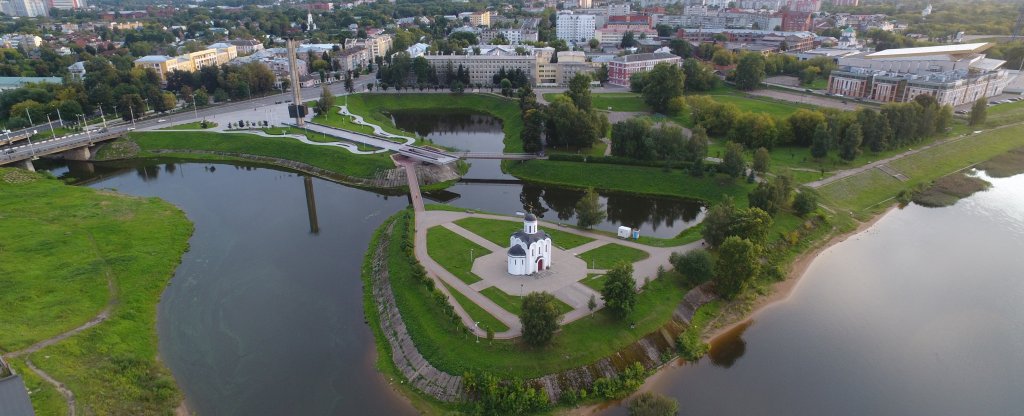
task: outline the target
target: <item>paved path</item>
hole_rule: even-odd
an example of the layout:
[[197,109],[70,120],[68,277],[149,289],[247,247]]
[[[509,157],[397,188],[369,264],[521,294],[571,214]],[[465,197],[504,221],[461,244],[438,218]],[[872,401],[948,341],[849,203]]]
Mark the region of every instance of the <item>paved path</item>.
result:
[[[469,217],[502,220],[518,220],[507,216],[449,211],[416,211],[415,255],[418,261],[422,263],[430,275],[457,290],[508,326],[510,330],[494,335],[501,340],[521,336],[522,327],[517,316],[503,309],[478,291],[492,285],[491,283],[477,282],[471,285],[465,283],[446,270],[428,255],[426,244],[426,234],[428,229],[436,226],[442,226],[494,252],[501,253],[506,249],[453,223],[457,220]],[[701,247],[701,241],[675,247],[653,247],[601,234],[582,231],[552,223],[541,221],[542,226],[591,238],[595,240],[567,251],[577,254],[611,243],[639,249],[649,253],[649,257],[633,264],[638,289],[642,288],[644,281],[656,279],[659,267],[670,268],[669,257],[673,252],[685,252]],[[600,307],[604,305],[597,292],[578,281],[555,289],[552,293],[575,309],[563,316],[562,325],[590,315],[590,311],[587,305],[592,295],[597,298]],[[460,306],[455,307],[466,326],[479,336],[485,336],[485,332],[477,328],[473,320]]]
[[416,162],[411,160],[403,160],[398,163],[405,168],[410,194],[410,198],[416,214],[426,211],[424,205],[416,171]]

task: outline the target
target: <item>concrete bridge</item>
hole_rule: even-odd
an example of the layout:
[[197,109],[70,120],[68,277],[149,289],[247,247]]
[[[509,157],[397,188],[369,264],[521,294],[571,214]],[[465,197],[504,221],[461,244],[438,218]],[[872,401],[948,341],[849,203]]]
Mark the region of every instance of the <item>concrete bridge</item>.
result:
[[548,157],[537,154],[529,153],[512,153],[490,152],[470,152],[452,152],[451,155],[464,159],[486,159],[509,160],[523,160],[546,159]]
[[123,135],[127,128],[117,128],[113,129],[94,129],[47,140],[7,147],[0,149],[0,165],[13,165],[34,171],[32,160],[42,156],[61,154],[68,160],[89,160],[91,156],[91,147],[97,143],[118,138]]

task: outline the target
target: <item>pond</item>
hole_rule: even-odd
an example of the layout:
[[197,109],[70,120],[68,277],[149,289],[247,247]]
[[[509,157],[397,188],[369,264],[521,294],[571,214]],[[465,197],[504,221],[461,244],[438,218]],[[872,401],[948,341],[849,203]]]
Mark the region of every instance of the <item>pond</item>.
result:
[[[429,201],[447,203],[460,207],[508,215],[529,210],[544,220],[574,224],[576,220],[573,210],[576,203],[584,194],[581,190],[525,183],[501,171],[500,160],[471,160],[470,170],[459,183],[443,191],[424,194]],[[702,221],[705,209],[700,201],[643,196],[620,193],[601,192],[601,202],[607,206],[608,218],[595,228],[615,233],[619,225],[639,229],[641,235],[665,238],[671,238]],[[502,152],[504,135],[501,120],[486,114],[458,111],[440,113],[432,110],[397,111],[391,114],[395,126],[427,138],[438,144],[462,150],[478,152]]]
[[[696,363],[666,369],[647,382],[651,390],[678,398],[682,415],[1020,415],[1024,384],[1024,230],[1024,175],[1003,179],[989,179],[995,186],[946,208],[932,209],[914,205],[887,214],[872,228],[826,250],[811,265],[789,299],[769,307],[715,342],[709,355]],[[627,414],[620,406],[606,413],[615,415]]]
[[157,307],[160,354],[186,395],[192,410],[201,415],[269,415],[414,414],[415,410],[389,387],[388,381],[373,367],[376,354],[372,332],[364,320],[360,266],[373,231],[386,217],[407,206],[407,197],[388,197],[290,173],[269,169],[205,163],[133,163],[116,167],[75,164],[54,171],[79,176],[96,175],[89,186],[115,189],[126,194],[161,197],[183,209],[196,226],[187,252]]

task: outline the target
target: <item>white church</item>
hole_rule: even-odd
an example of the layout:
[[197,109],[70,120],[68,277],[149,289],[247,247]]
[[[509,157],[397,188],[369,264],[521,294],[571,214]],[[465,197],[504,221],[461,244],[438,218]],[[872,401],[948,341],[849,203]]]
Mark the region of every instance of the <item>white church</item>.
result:
[[528,275],[551,268],[552,254],[552,239],[544,232],[539,230],[537,218],[531,213],[527,213],[524,218],[524,225],[523,230],[517,231],[510,236],[510,247],[507,254],[508,268],[508,273],[512,275]]

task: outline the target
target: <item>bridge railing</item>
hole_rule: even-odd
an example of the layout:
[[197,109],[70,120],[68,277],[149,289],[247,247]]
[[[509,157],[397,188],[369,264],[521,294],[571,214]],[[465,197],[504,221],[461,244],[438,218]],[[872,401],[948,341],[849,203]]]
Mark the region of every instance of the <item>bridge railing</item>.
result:
[[69,150],[91,144],[96,142],[108,140],[112,138],[120,136],[122,132],[86,133],[83,132],[68,136],[38,142],[31,145],[23,145],[13,149],[6,149],[0,153],[0,164],[5,164],[23,160],[38,156],[42,156]]

